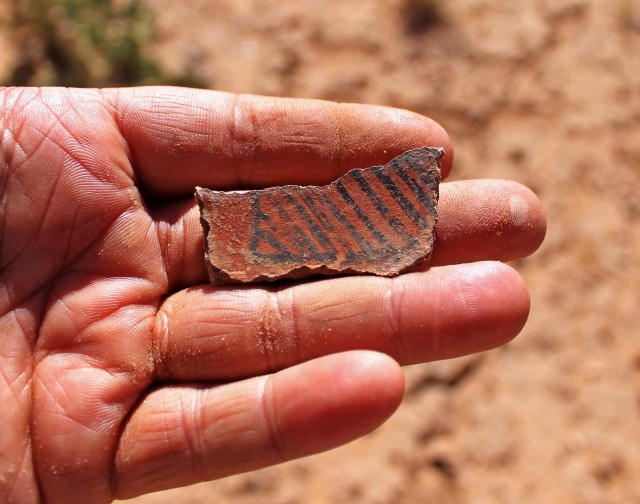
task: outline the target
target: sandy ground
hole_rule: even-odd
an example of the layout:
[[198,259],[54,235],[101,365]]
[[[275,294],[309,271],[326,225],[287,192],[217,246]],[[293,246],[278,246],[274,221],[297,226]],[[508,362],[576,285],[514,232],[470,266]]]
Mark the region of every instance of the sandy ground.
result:
[[[640,288],[640,0],[460,0],[449,2],[394,0],[148,0],[159,17],[161,40],[154,50],[168,69],[194,68],[213,88],[232,91],[374,103],[403,107],[432,116],[448,129],[456,146],[455,178],[509,178],[529,185],[541,196],[549,216],[548,240],[536,255],[515,265],[531,287],[532,316],[522,335],[509,346],[483,355],[409,368],[406,400],[396,415],[378,431],[348,446],[321,455],[250,474],[139,498],[135,504],[188,503],[377,503],[640,503]],[[419,20],[408,4],[440,3],[439,18]]]

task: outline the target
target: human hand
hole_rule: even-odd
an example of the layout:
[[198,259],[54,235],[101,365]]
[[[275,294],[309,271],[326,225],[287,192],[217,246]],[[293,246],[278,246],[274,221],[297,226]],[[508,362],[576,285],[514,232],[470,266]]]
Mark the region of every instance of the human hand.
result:
[[515,271],[499,262],[527,256],[539,246],[545,231],[544,214],[535,195],[518,184],[500,181],[467,181],[443,184],[432,269],[389,279],[370,276],[336,278],[279,287],[274,285],[221,287],[208,286],[199,216],[192,196],[195,185],[220,189],[259,187],[288,183],[323,184],[352,168],[382,163],[410,148],[425,145],[444,147],[443,176],[453,164],[449,139],[439,126],[418,114],[380,107],[254,97],[172,88],[139,88],[118,90],[8,89],[1,91],[0,240],[0,395],[5,426],[0,433],[0,501],[5,502],[103,502],[250,470],[328,449],[363,435],[380,424],[395,410],[403,395],[403,377],[398,365],[429,361],[485,350],[507,342],[519,332],[528,316],[528,291]]

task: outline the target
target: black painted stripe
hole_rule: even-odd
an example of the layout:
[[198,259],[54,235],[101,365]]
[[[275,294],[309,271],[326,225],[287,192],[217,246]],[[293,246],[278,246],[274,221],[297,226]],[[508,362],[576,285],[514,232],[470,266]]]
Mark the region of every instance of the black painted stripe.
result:
[[407,164],[418,177],[427,185],[434,194],[436,193],[438,183],[431,173],[428,169],[423,167],[421,163],[417,163],[415,159],[407,158],[406,160]]
[[[425,208],[435,217],[437,216],[436,200],[437,194],[435,190],[435,185],[431,186],[429,183],[425,182],[425,177],[420,175],[427,170],[419,166],[417,167],[407,162],[408,168],[402,168],[397,171],[398,175],[418,198]],[[427,179],[435,184],[435,180],[427,172]],[[412,177],[412,174],[417,177]]]
[[[327,255],[321,252],[316,246],[312,239],[308,236],[302,228],[295,223],[296,221],[287,211],[282,203],[272,197],[272,203],[281,218],[287,222],[292,223],[292,228],[296,237],[296,240],[291,242],[307,248],[312,255],[312,259],[317,260],[322,260]],[[304,247],[300,252],[303,256],[308,257]]]
[[[425,218],[415,207],[411,201],[407,198],[389,175],[383,172],[375,171],[374,174],[397,202],[403,211],[412,221],[417,223],[422,227],[428,224],[427,220]],[[403,170],[394,162],[392,166],[396,172],[401,173]],[[428,198],[419,198],[421,202],[430,201]]]
[[[407,232],[404,224],[395,217],[385,203],[381,200],[376,191],[372,188],[364,177],[361,171],[354,170],[348,174],[358,185],[364,194],[371,199],[375,208],[390,226],[396,234],[410,244],[415,244],[415,238],[408,233]],[[392,185],[393,183],[390,178],[389,181]],[[392,193],[394,198],[397,196]],[[381,181],[383,186],[384,186],[384,182]]]
[[[251,226],[252,232],[252,238],[248,248],[256,258],[268,258],[273,261],[279,263],[283,263],[301,259],[299,255],[294,254],[281,243],[272,233],[261,226],[261,222],[265,222],[270,226],[272,230],[276,230],[269,216],[261,210],[259,196],[252,199],[252,205],[253,217]],[[266,242],[278,252],[276,253],[264,253],[259,250],[261,240]]]
[[326,192],[323,196],[323,201],[325,202],[326,206],[332,217],[338,221],[344,227],[354,240],[359,248],[366,253],[369,254],[373,251],[373,245],[363,236],[357,230],[350,221],[340,210]]
[[375,227],[367,215],[362,210],[349,192],[344,186],[343,182],[340,179],[335,186],[338,192],[345,202],[351,206],[358,217],[369,230],[378,243],[382,245],[388,244],[387,238],[378,230]]
[[[306,205],[307,209],[311,212],[327,231],[333,233],[336,229],[330,217],[322,210],[308,191],[300,191],[299,196],[302,202]],[[347,261],[352,262],[361,260],[362,256],[362,247],[359,247],[361,252],[355,252],[347,241],[340,232],[335,232],[332,238],[339,243]],[[318,198],[318,202],[324,201],[320,199],[321,196],[325,196],[325,192],[314,195]],[[346,223],[349,225],[351,224],[345,219]],[[344,223],[340,223],[345,227]],[[325,200],[325,206],[327,206]]]
[[337,250],[334,244],[324,231],[318,224],[309,214],[301,203],[297,200],[295,196],[289,192],[286,195],[287,200],[294,206],[306,224],[311,233],[326,251],[335,254]]
[[[409,171],[400,167],[396,172],[424,207],[428,209],[435,216],[435,202],[430,194],[432,191],[425,191],[425,189],[422,185],[422,181],[419,177],[418,181],[410,175]],[[415,173],[416,169],[410,170]],[[425,218],[420,214],[423,220]]]
[[[309,212],[311,212],[327,231],[334,231],[335,227],[332,221],[322,209],[317,206],[313,198],[308,191],[300,191],[298,195],[300,199],[304,204],[307,208]],[[315,194],[316,197],[324,195],[322,194]]]

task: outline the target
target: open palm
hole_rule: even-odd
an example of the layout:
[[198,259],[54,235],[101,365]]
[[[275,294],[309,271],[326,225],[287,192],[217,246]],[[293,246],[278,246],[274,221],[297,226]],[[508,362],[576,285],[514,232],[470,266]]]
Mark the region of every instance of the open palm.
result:
[[170,88],[120,90],[4,89],[0,93],[0,397],[4,429],[0,430],[0,501],[5,502],[102,502],[245,471],[331,448],[370,431],[387,418],[402,400],[403,377],[394,359],[403,364],[446,358],[491,348],[512,339],[528,316],[528,293],[516,272],[498,262],[525,256],[537,248],[544,234],[544,216],[535,195],[516,183],[472,180],[442,185],[440,218],[432,269],[391,279],[364,276],[330,279],[293,285],[221,288],[206,285],[201,228],[192,195],[195,185],[222,189],[326,183],[351,168],[383,163],[405,150],[427,144],[447,149],[442,169],[447,174],[452,162],[450,142],[440,127],[422,116],[389,108],[265,98]]

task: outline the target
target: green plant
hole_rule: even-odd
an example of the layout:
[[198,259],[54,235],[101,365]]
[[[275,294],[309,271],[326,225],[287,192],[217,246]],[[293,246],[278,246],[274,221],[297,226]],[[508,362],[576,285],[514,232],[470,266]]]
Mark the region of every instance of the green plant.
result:
[[17,85],[101,86],[126,85],[153,83],[172,83],[201,86],[202,82],[193,75],[189,74],[175,76],[165,75],[160,66],[145,54],[145,47],[155,39],[155,31],[152,13],[138,0],[16,0],[12,0],[13,20],[10,26],[15,46],[18,51],[17,62],[10,76],[11,83]]

